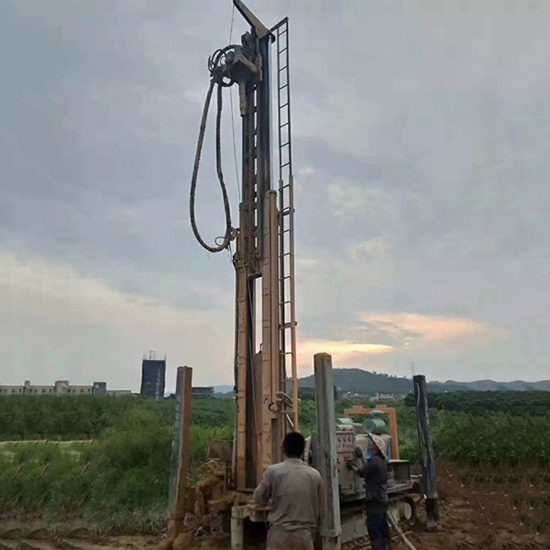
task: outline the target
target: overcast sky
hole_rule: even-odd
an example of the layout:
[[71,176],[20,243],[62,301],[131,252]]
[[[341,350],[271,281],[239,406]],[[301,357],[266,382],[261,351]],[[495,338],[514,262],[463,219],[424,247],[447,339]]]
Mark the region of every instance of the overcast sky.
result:
[[[297,286],[300,372],[309,375],[314,352],[333,352],[334,364],[410,376],[412,363],[430,379],[550,379],[550,93],[550,37],[547,27],[550,5],[542,1],[407,1],[249,0],[249,5],[269,27],[288,14],[291,26],[291,62],[296,184]],[[177,365],[193,365],[196,384],[232,383],[233,307],[233,270],[227,254],[210,255],[193,240],[188,219],[188,192],[201,110],[208,82],[206,57],[229,42],[232,16],[231,0],[198,2],[163,0],[1,0],[0,5],[0,184],[0,383],[106,380],[111,388],[139,389],[142,353],[154,350],[168,358],[168,388],[172,388]],[[213,131],[207,134],[199,194],[199,224],[209,239],[223,233],[223,213],[214,171]],[[238,205],[229,98],[226,94],[223,156],[234,215]],[[234,18],[233,41],[247,28],[238,12]]]

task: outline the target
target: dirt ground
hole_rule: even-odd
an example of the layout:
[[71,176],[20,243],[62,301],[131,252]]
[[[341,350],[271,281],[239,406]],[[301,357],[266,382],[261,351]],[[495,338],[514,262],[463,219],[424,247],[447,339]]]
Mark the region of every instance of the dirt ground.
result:
[[[511,550],[550,549],[550,520],[549,507],[550,485],[535,482],[541,472],[527,472],[518,479],[507,480],[497,473],[491,481],[487,481],[488,471],[476,473],[481,479],[473,479],[474,475],[470,472],[440,463],[438,467],[438,488],[440,496],[440,525],[437,532],[430,533],[425,530],[425,515],[421,509],[418,522],[410,528],[411,532],[407,536],[417,550],[465,550],[478,549]],[[396,543],[395,548],[401,550],[407,548],[402,542]]]
[[[478,549],[512,550],[550,549],[550,487],[548,483],[536,482],[538,474],[533,472],[511,482],[503,481],[497,476],[498,482],[473,481],[471,473],[443,464],[438,464],[438,481],[441,515],[439,529],[434,532],[427,532],[424,512],[421,505],[418,519],[413,525],[403,526],[408,538],[417,550],[467,550]],[[155,550],[165,539],[160,536],[131,536],[100,538],[91,535],[85,529],[72,533],[66,538],[53,538],[51,530],[44,526],[34,530],[24,537],[22,529],[12,529],[7,531],[0,526],[0,550]],[[219,540],[198,540],[181,547],[200,550],[222,550],[229,547],[229,539]],[[395,537],[392,548],[396,550],[403,550],[407,547]],[[354,550],[361,550],[358,544]]]
[[95,550],[122,550],[127,549],[138,550],[155,549],[160,541],[160,537],[137,537],[125,536],[121,537],[108,538],[102,541],[89,541],[77,539],[39,540],[34,539],[16,540],[4,539],[0,540],[0,550]]

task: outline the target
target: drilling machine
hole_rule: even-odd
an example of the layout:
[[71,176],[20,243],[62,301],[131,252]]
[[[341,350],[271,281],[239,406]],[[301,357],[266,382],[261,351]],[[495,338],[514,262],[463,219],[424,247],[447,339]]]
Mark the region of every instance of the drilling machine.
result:
[[[190,194],[190,213],[192,229],[200,244],[212,254],[230,249],[232,241],[237,241],[233,259],[236,275],[235,312],[235,351],[234,366],[236,409],[234,443],[214,442],[209,451],[209,457],[224,466],[218,473],[218,482],[200,485],[194,495],[194,512],[201,516],[231,512],[232,548],[242,550],[245,538],[245,523],[266,521],[266,511],[256,509],[252,503],[252,492],[269,466],[282,460],[282,440],[289,430],[298,430],[298,386],[296,356],[296,328],[294,272],[294,202],[290,105],[289,30],[288,17],[269,29],[239,0],[232,2],[250,26],[250,30],[242,35],[240,45],[232,44],[216,51],[209,59],[210,82],[201,121]],[[195,199],[200,159],[209,109],[214,89],[217,97],[216,130],[216,165],[225,211],[225,234],[212,245],[207,244],[200,234],[195,215]],[[239,208],[239,228],[233,228],[221,160],[221,129],[223,89],[238,86],[242,131],[241,202]],[[342,507],[343,542],[352,542],[365,535],[362,501],[364,494],[356,479],[352,480],[344,462],[353,454],[355,446],[367,443],[348,422],[341,420],[334,428],[338,442],[340,501],[350,504]],[[276,191],[272,176],[274,151],[278,178]],[[276,113],[276,129],[272,127],[272,110]],[[275,101],[272,96],[273,82],[276,90]],[[256,333],[258,323],[262,329]]]
[[[203,506],[220,511],[231,508],[233,546],[242,547],[243,519],[256,519],[250,501],[251,494],[267,467],[282,460],[282,441],[288,430],[298,430],[298,395],[296,353],[296,324],[294,278],[294,203],[290,106],[289,33],[288,17],[269,30],[240,0],[233,0],[234,6],[250,25],[250,30],[241,36],[241,44],[232,44],[216,51],[209,59],[210,83],[201,121],[190,194],[190,213],[192,229],[199,243],[208,251],[214,253],[230,249],[232,241],[236,241],[233,263],[236,272],[235,319],[235,351],[234,366],[236,409],[234,441],[230,450],[214,444],[211,455],[232,465],[226,471],[222,485],[223,491],[210,491]],[[206,243],[199,232],[195,215],[195,199],[200,159],[209,109],[214,89],[217,97],[216,128],[216,155],[217,173],[225,208],[225,234],[212,245]],[[232,227],[229,202],[221,164],[221,128],[223,88],[238,86],[242,133],[241,198],[238,229]],[[276,128],[272,128],[272,109],[275,113]],[[276,99],[272,97],[272,82],[276,87]],[[275,167],[277,176],[276,188],[272,175]],[[277,167],[273,166],[275,148]]]
[[[345,549],[366,542],[367,536],[364,511],[365,489],[363,480],[347,467],[349,462],[355,462],[356,467],[361,465],[355,454],[356,447],[360,449],[367,460],[372,456],[372,443],[368,434],[380,435],[386,442],[385,453],[388,471],[388,485],[389,511],[396,522],[414,520],[416,507],[412,494],[415,488],[415,477],[411,475],[410,462],[400,459],[397,432],[397,419],[395,410],[382,405],[374,409],[368,409],[358,406],[346,410],[344,418],[337,418],[335,427],[336,461],[340,507],[341,543]],[[307,439],[305,460],[317,468],[320,451],[315,432],[312,437]],[[363,416],[367,418],[362,422],[354,421]]]

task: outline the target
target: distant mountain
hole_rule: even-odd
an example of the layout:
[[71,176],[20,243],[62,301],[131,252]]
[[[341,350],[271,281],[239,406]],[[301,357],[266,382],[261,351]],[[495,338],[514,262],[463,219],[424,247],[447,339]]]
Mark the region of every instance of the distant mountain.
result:
[[[334,383],[340,391],[351,392],[367,395],[374,395],[379,392],[392,393],[399,395],[409,393],[412,389],[412,380],[405,377],[398,377],[380,373],[366,371],[355,368],[337,368],[333,370]],[[314,376],[312,375],[299,380],[299,387],[305,388],[315,386]]]
[[[406,377],[399,377],[386,374],[367,371],[356,368],[335,368],[333,371],[334,383],[341,391],[357,393],[362,395],[373,396],[377,393],[393,393],[397,395],[404,395],[410,393],[413,388],[411,379]],[[428,390],[433,393],[438,393],[468,391],[550,391],[550,379],[537,382],[514,381],[510,382],[498,382],[486,379],[470,382],[461,382],[450,380],[443,382],[428,382]],[[216,398],[234,398],[233,386],[228,385],[214,386]],[[299,379],[299,388],[313,388],[315,384],[314,375]]]
[[[399,395],[403,395],[412,391],[412,379],[405,377],[398,377],[381,373],[371,372],[355,368],[335,368],[333,372],[334,384],[342,391],[374,396],[377,392],[392,393]],[[445,382],[428,382],[428,391],[436,393],[463,391],[536,391],[550,391],[550,380],[535,382],[516,381],[510,382],[498,382],[491,380],[482,380],[470,382],[460,382],[449,380]],[[299,388],[315,387],[314,376],[312,375],[299,380]]]

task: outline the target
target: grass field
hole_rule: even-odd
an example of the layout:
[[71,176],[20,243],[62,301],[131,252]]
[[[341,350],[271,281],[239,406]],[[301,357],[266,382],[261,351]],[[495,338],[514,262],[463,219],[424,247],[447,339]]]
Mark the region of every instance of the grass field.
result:
[[[157,533],[165,527],[171,445],[175,412],[175,400],[151,401],[132,396],[116,397],[42,397],[9,396],[0,398],[0,479],[0,518],[80,519],[104,533]],[[435,446],[438,457],[488,479],[495,472],[518,471],[517,464],[538,465],[538,478],[550,462],[550,413],[523,414],[479,410],[476,414],[445,410],[438,406],[430,411]],[[235,411],[233,400],[194,400],[192,413],[190,477],[193,481],[199,478],[209,444],[213,439],[231,439]],[[418,458],[415,410],[397,401],[401,456],[414,462]],[[315,428],[314,401],[303,400],[300,411],[301,429],[307,435]],[[337,401],[337,416],[352,404],[348,401]],[[521,446],[515,441],[518,434],[522,435]]]

